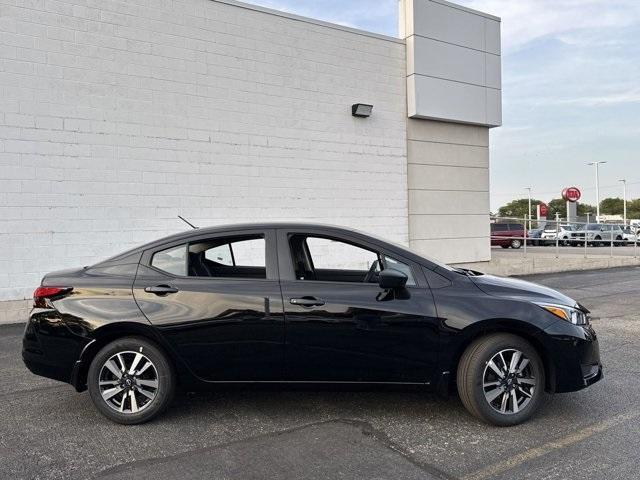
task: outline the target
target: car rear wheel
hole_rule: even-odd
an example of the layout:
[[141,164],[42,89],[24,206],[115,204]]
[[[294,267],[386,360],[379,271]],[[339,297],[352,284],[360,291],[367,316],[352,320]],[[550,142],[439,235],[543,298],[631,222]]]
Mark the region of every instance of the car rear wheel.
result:
[[542,362],[535,349],[523,338],[510,334],[493,334],[476,340],[468,347],[461,358],[457,373],[457,386],[462,403],[471,414],[488,423],[500,426],[509,426],[521,423],[529,419],[539,407],[543,399],[545,380],[545,374]]
[[522,241],[518,239],[513,239],[510,244],[511,248],[515,249],[519,249],[521,247],[522,243]]
[[143,338],[135,337],[126,337],[114,341],[103,347],[94,358],[89,369],[87,383],[89,393],[94,404],[101,413],[112,421],[123,424],[138,424],[148,421],[166,409],[170,403],[173,396],[175,383],[173,370],[171,364],[166,356],[157,345]]

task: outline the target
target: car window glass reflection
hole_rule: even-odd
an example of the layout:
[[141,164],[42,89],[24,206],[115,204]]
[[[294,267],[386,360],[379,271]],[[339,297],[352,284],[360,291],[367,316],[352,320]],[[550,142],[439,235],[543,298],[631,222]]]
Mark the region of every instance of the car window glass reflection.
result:
[[182,245],[168,249],[155,253],[152,258],[151,265],[156,268],[174,275],[182,276],[186,275],[186,245]]
[[341,241],[337,239],[296,234],[290,237],[290,245],[298,280],[365,283],[377,283],[380,271],[386,268],[399,270],[408,276],[407,286],[417,285],[412,273],[411,267],[397,260],[362,246]]
[[266,246],[264,237],[254,235],[229,238],[225,237],[198,242],[189,245],[188,264],[188,275],[198,277],[229,278],[243,278],[266,279],[266,257],[265,252]]

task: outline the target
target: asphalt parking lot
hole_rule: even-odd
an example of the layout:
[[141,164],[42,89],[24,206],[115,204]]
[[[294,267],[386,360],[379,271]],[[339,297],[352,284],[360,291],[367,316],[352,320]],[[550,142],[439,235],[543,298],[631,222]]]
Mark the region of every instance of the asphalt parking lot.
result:
[[0,478],[60,479],[65,478],[122,478],[309,479],[359,478],[370,479],[457,478],[465,480],[498,479],[638,479],[640,457],[640,267],[611,270],[540,275],[528,278],[568,293],[593,311],[605,368],[605,379],[585,391],[551,397],[533,421],[516,427],[499,429],[480,423],[466,412],[457,398],[447,400],[418,391],[394,390],[241,389],[178,395],[170,411],[154,422],[132,428],[111,423],[94,411],[87,393],[77,394],[70,386],[30,375],[20,360],[21,325],[0,326]]

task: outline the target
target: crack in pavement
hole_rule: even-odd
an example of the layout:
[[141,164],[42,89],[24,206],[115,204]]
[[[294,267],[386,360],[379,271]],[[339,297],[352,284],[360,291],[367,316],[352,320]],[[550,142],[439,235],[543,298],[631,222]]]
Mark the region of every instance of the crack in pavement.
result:
[[527,462],[550,453],[556,450],[566,448],[620,424],[640,417],[640,410],[633,410],[618,415],[591,425],[568,435],[536,447],[531,448],[521,453],[515,455],[505,460],[488,466],[473,472],[463,475],[460,480],[482,480],[495,477],[495,476],[517,467]]
[[126,478],[133,468],[156,467],[163,464],[168,464],[191,457],[211,453],[217,450],[222,450],[226,448],[263,440],[277,441],[279,437],[317,427],[321,428],[333,424],[343,424],[357,428],[364,437],[370,436],[379,444],[400,455],[412,465],[432,478],[439,480],[456,480],[456,478],[432,465],[417,460],[405,448],[391,440],[386,433],[374,427],[369,423],[361,420],[340,418],[326,420],[304,424],[288,429],[280,430],[213,445],[183,452],[165,457],[154,457],[136,461],[123,463],[98,472],[94,478]]

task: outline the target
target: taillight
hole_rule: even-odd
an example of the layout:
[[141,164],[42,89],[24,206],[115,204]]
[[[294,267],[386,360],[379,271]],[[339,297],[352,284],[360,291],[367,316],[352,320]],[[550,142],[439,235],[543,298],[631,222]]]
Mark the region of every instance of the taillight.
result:
[[41,286],[35,289],[33,294],[34,302],[34,307],[39,308],[47,308],[46,299],[56,297],[62,295],[71,291],[73,287],[47,287]]

